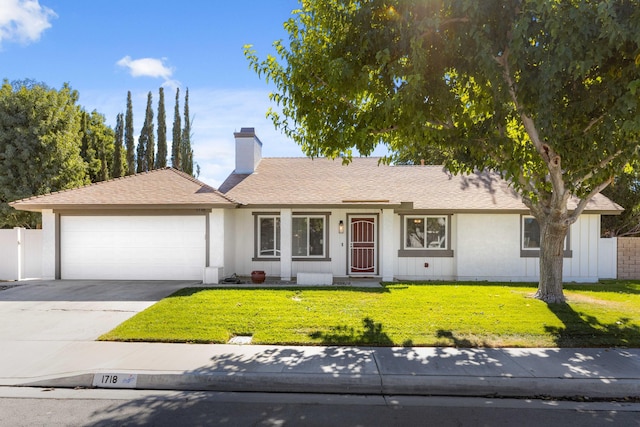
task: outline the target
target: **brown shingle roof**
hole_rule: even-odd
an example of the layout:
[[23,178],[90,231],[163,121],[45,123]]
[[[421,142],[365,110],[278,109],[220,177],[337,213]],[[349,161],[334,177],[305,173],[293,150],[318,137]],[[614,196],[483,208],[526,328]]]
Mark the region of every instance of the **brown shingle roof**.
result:
[[132,209],[158,208],[171,209],[185,209],[223,207],[234,207],[238,204],[230,198],[211,187],[184,173],[172,168],[164,168],[76,188],[20,200],[10,203],[15,208],[21,210],[41,211],[43,209],[103,209],[107,208]]
[[[497,174],[483,173],[460,176],[453,176],[443,170],[442,166],[393,166],[378,164],[378,158],[354,158],[351,164],[343,165],[341,160],[298,158],[262,158],[254,174],[236,180],[231,175],[223,185],[228,190],[225,194],[246,205],[263,206],[342,206],[346,207],[380,205],[398,206],[402,203],[412,203],[414,209],[441,211],[528,211],[518,195]],[[622,209],[606,197],[598,195],[589,205],[586,211],[597,211],[603,213],[619,213]]]

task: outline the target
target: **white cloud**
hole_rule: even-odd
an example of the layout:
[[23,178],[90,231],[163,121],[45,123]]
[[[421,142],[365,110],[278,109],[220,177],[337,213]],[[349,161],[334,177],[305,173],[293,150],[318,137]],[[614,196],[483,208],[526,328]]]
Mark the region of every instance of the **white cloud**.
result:
[[157,59],[155,58],[147,58],[133,59],[129,56],[125,56],[116,63],[119,66],[128,69],[131,76],[134,77],[144,77],[161,78],[165,81],[165,85],[172,87],[178,86],[179,82],[171,79],[174,70],[166,65],[165,64],[166,58]]
[[17,41],[23,43],[27,43],[37,41],[45,30],[51,27],[50,20],[57,17],[54,11],[49,8],[41,6],[37,0],[0,0],[0,45],[5,41]]

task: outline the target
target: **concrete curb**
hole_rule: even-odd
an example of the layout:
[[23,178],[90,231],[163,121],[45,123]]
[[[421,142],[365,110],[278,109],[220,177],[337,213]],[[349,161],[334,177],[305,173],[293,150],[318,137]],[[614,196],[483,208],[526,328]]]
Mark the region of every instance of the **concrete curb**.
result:
[[[375,395],[457,396],[462,397],[482,396],[503,397],[545,397],[552,398],[585,397],[603,399],[619,399],[631,397],[640,397],[640,380],[634,379],[534,378],[446,376],[382,375],[294,374],[268,373],[214,373],[206,374],[162,373],[136,373],[137,377],[136,389],[151,390],[164,390],[240,392],[303,393]],[[26,387],[67,388],[93,388],[93,376],[102,372],[96,372],[38,379],[16,385]]]

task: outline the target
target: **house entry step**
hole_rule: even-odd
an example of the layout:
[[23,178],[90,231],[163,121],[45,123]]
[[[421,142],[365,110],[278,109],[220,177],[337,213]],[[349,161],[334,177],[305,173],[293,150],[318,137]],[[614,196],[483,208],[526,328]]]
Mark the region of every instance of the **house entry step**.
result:
[[297,273],[296,281],[298,285],[333,285],[333,273]]

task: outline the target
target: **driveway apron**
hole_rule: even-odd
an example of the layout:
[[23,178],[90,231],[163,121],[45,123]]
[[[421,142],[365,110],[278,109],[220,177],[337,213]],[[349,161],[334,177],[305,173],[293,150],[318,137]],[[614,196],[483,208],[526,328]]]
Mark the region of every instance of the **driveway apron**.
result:
[[92,341],[124,321],[163,298],[182,288],[198,285],[198,282],[170,281],[34,281],[0,291],[0,342],[5,344],[9,341]]

